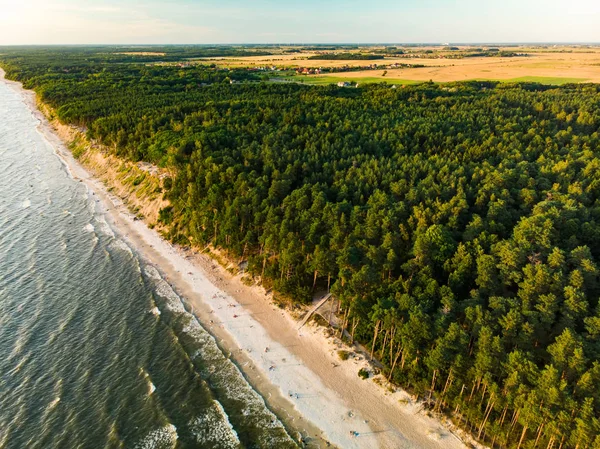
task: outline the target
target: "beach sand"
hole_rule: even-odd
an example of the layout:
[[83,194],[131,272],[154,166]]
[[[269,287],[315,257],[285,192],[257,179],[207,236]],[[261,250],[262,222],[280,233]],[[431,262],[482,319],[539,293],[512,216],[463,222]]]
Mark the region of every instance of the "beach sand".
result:
[[193,312],[201,323],[215,338],[222,349],[231,356],[253,387],[263,396],[270,407],[291,431],[300,431],[310,447],[325,447],[330,443],[341,448],[397,448],[456,449],[466,447],[457,435],[448,430],[437,420],[426,415],[408,394],[399,389],[393,393],[370,380],[363,380],[358,375],[359,369],[368,365],[363,355],[344,361],[339,360],[336,343],[327,336],[324,328],[309,323],[298,330],[299,323],[288,312],[277,307],[261,287],[244,285],[239,275],[232,275],[206,255],[173,246],[131,213],[120,199],[111,194],[105,186],[77,162],[37,107],[34,92],[23,90],[19,83],[4,80],[4,74],[0,68],[0,77],[21,93],[23,99],[40,123],[39,130],[64,162],[75,179],[86,184],[96,202],[97,211],[145,263],[155,266]]

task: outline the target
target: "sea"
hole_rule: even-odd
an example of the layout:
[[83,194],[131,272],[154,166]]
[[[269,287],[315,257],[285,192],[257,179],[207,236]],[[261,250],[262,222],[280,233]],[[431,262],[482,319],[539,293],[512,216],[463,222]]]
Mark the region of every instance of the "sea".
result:
[[185,302],[161,276],[159,268],[146,263],[115,233],[95,207],[94,198],[85,185],[77,181],[38,128],[39,122],[24,102],[21,93],[0,80],[0,449],[201,448],[287,448],[298,447],[284,426],[207,331],[188,310]]

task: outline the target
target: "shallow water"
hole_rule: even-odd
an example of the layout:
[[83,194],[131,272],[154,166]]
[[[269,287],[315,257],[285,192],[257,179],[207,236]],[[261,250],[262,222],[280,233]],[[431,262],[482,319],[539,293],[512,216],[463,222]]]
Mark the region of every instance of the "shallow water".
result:
[[16,92],[0,81],[0,449],[45,448],[283,448],[295,446],[282,425],[194,317],[187,312],[182,301],[161,277],[157,269],[144,263],[111,229],[94,207],[94,201],[84,185],[72,179],[54,150],[37,130],[38,123]]

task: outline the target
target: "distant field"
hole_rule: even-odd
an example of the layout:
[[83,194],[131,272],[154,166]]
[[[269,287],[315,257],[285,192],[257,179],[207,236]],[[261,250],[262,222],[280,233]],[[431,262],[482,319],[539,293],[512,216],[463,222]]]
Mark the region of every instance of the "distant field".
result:
[[[373,63],[380,65],[405,64],[418,64],[426,67],[414,68],[398,68],[380,67],[375,70],[358,70],[351,72],[323,73],[313,81],[304,81],[316,84],[327,84],[326,77],[332,78],[331,82],[346,81],[353,80],[357,82],[384,82],[400,84],[423,81],[446,82],[479,79],[507,81],[533,81],[548,84],[559,84],[585,82],[600,82],[600,47],[586,48],[573,47],[519,48],[507,47],[506,50],[518,51],[528,55],[520,57],[472,57],[460,59],[451,59],[442,55],[434,55],[423,53],[415,53],[398,57],[389,57],[373,61],[347,60],[312,60],[308,58],[316,54],[310,51],[292,54],[227,58],[213,58],[206,60],[225,67],[256,67],[273,65],[290,69],[301,67],[313,68],[324,67],[334,68],[346,66],[362,68]],[[388,71],[385,78],[381,76],[384,70]],[[360,51],[370,51],[367,47]]]
[[317,85],[336,84],[339,82],[343,82],[354,81],[359,83],[383,83],[403,85],[417,84],[423,81],[412,80],[381,77],[369,77],[353,78],[351,73],[346,76],[341,76],[337,77],[331,76],[293,76],[281,78],[291,81],[306,84]]
[[[371,83],[384,83],[402,85],[416,84],[424,82],[426,80],[418,80],[400,79],[384,77],[353,77],[351,72],[342,76],[293,76],[289,76],[280,78],[285,80],[304,84],[317,85],[336,84],[339,82],[348,82],[352,81],[360,84]],[[498,81],[507,83],[530,82],[551,85],[562,85],[572,83],[580,83],[587,80],[583,78],[543,77],[528,76],[519,78],[505,79],[477,78],[477,80],[488,81]]]

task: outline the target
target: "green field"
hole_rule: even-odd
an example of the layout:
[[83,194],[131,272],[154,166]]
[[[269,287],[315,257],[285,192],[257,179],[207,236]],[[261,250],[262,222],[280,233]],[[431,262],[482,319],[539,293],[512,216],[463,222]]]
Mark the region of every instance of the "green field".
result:
[[[328,76],[294,76],[296,75],[286,76],[281,78],[289,81],[298,82],[303,84],[318,85],[336,84],[339,82],[349,82],[347,81],[358,82],[359,84],[372,83],[384,83],[402,85],[418,84],[426,81],[416,80],[401,79],[382,77],[358,77],[354,78],[349,74],[346,76],[338,76],[334,77]],[[507,83],[532,82],[549,85],[562,85],[572,83],[578,83],[585,82],[586,78],[550,77],[525,76],[523,77],[508,79],[478,79],[482,81],[497,81]]]
[[498,80],[504,82],[533,82],[542,84],[555,85],[560,85],[572,83],[581,83],[587,80],[584,78],[554,77],[544,77],[530,76],[521,77],[505,80]]

